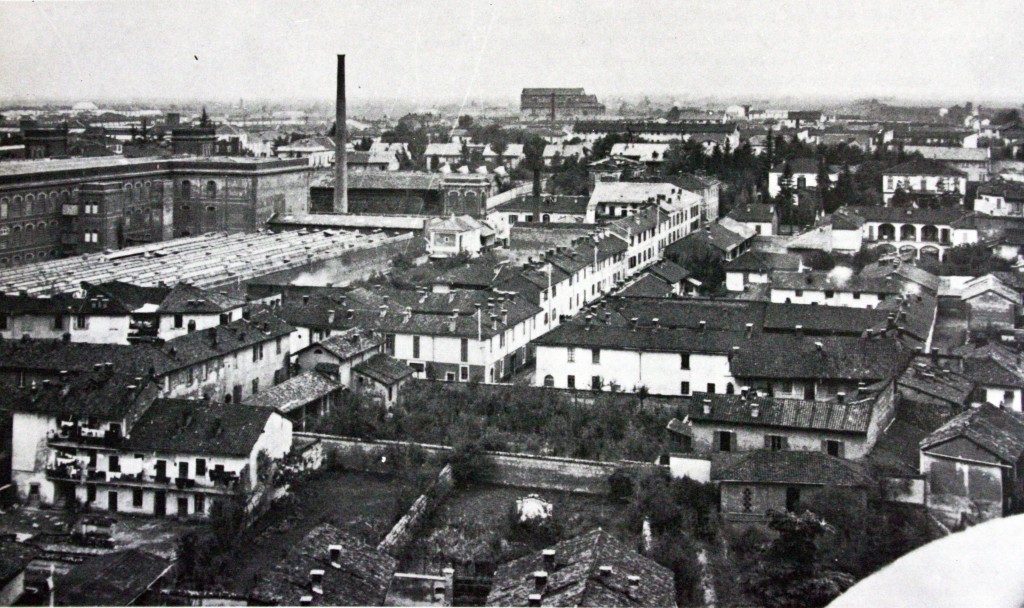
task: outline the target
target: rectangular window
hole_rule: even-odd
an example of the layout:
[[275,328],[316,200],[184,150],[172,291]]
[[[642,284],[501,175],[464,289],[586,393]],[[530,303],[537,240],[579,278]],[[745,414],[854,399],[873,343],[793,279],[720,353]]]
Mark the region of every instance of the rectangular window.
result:
[[710,394],[714,394],[716,391],[716,385],[713,383],[708,383],[707,386],[706,392]]
[[830,290],[825,290],[824,294],[825,298],[833,298],[834,296],[834,291]]
[[680,393],[683,395],[689,395],[690,393],[690,383],[685,381],[682,381],[680,387]]
[[854,291],[852,295],[853,299],[859,299],[861,298],[861,294],[862,293]]
[[573,347],[568,347],[567,352],[567,361],[570,362],[574,362],[575,360],[575,348]]
[[194,512],[198,514],[205,514],[205,498],[202,494],[197,494],[194,498]]
[[468,353],[469,349],[468,340],[469,339],[463,338],[460,344],[460,360],[463,362],[468,362]]
[[592,376],[591,388],[594,390],[601,390],[602,385],[601,376]]
[[182,328],[184,323],[183,320],[183,315],[179,314],[175,314],[174,317],[174,328]]
[[276,341],[276,354],[280,355],[281,353],[282,355],[282,341],[280,337],[278,337]]
[[137,508],[141,508],[143,505],[143,501],[144,493],[142,489],[137,488],[133,490],[133,494],[132,503],[133,507]]
[[460,376],[460,381],[467,381],[469,378],[469,366],[460,366],[459,374]]
[[802,289],[798,289],[796,290],[795,291],[795,296],[799,297],[803,296],[803,291]]
[[197,458],[195,468],[197,477],[205,476],[207,472],[207,466],[206,459],[202,458]]
[[88,316],[83,314],[75,316],[75,325],[76,329],[88,329]]
[[385,353],[393,355],[395,351],[395,338],[394,334],[385,334]]
[[420,336],[413,336],[412,341],[412,345],[413,351],[412,358],[416,359],[420,358]]
[[840,458],[844,458],[844,445],[842,441],[834,440],[823,440],[823,446],[824,450],[828,455]]
[[686,353],[680,354],[680,369],[689,370],[690,368],[690,354]]
[[718,438],[717,443],[719,452],[731,452],[735,449],[734,440],[734,433],[727,431],[717,431]]
[[567,387],[570,388],[574,388],[576,387],[576,383],[575,376],[573,375],[568,375],[567,378]]
[[121,472],[119,460],[119,456],[115,455],[110,455],[108,458],[108,468],[109,472]]
[[787,449],[788,445],[787,438],[779,435],[765,435],[765,448],[774,451],[781,451]]
[[96,501],[96,486],[93,484],[87,484],[87,502],[91,503]]
[[257,378],[252,380],[252,394],[257,394],[259,390],[259,379]]
[[53,329],[58,330],[63,328],[63,315],[55,315],[53,321]]
[[599,364],[600,362],[600,357],[601,353],[600,349],[596,348],[592,349],[592,363],[595,364]]

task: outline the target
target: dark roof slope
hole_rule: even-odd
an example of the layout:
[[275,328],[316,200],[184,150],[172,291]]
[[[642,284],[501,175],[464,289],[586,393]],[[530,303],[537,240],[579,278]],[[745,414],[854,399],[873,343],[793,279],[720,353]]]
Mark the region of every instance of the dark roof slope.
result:
[[914,159],[907,162],[888,168],[881,173],[884,175],[912,175],[943,176],[966,177],[966,173],[943,162],[931,159]]
[[728,217],[740,222],[765,223],[771,223],[776,217],[774,205],[764,204],[748,204],[737,206],[729,212]]
[[343,361],[346,361],[365,352],[379,347],[383,342],[380,337],[357,328],[353,328],[331,335],[308,348],[318,346],[334,355]]
[[275,413],[269,408],[185,399],[157,399],[146,411],[131,430],[125,445],[125,449],[172,454],[203,454],[242,457],[250,455],[256,442],[262,434],[270,417]]
[[136,549],[127,550],[94,557],[73,568],[62,578],[55,583],[57,606],[126,606],[133,603],[172,566],[171,562],[155,555]]
[[[676,606],[674,578],[671,571],[634,551],[602,529],[598,528],[580,536],[556,544],[552,548],[555,552],[555,569],[545,567],[543,554],[536,552],[498,567],[486,604],[490,606],[528,606],[530,594],[538,593],[533,575],[535,571],[546,570],[548,575],[547,584],[541,592],[543,606]],[[639,576],[639,586],[634,590],[630,590],[629,576]],[[603,576],[600,570],[602,566],[611,566],[611,573]]]
[[18,396],[7,395],[5,399],[11,398],[12,410],[47,414],[57,417],[95,417],[101,420],[120,420],[126,417],[137,404],[140,397],[151,383],[149,376],[130,376],[105,370],[69,375],[65,382],[46,382],[22,389],[16,389]]
[[[269,570],[261,573],[260,581],[252,595],[259,600],[275,605],[298,606],[303,596],[312,596],[313,605],[332,606],[377,606],[383,604],[393,575],[397,567],[397,561],[392,557],[366,544],[362,541],[328,523],[323,523],[312,530],[290,550],[286,557]],[[310,581],[310,570],[323,570],[322,593],[312,593]],[[339,567],[332,566],[329,549],[336,545],[340,551]]]
[[963,374],[969,379],[982,386],[993,386],[1013,388],[1024,388],[1024,379],[1007,367],[992,357],[976,358],[972,357],[963,359]]
[[725,272],[753,272],[766,273],[772,271],[798,271],[801,266],[801,255],[785,253],[775,253],[751,250],[744,253],[724,265]]
[[798,325],[806,332],[827,334],[860,335],[870,328],[884,327],[888,313],[884,311],[837,306],[820,306],[800,304],[768,303],[765,310],[764,327],[765,331],[782,331],[793,332]]
[[246,301],[213,291],[198,288],[187,283],[178,283],[160,303],[158,312],[170,314],[211,314],[220,313],[244,306]]
[[[860,398],[856,403],[832,401],[809,401],[793,399],[782,399],[751,394],[747,396],[700,393],[694,393],[690,417],[695,422],[709,422],[761,426],[857,433],[866,433],[870,423],[874,398]],[[705,413],[704,406],[710,406],[709,412]]]
[[922,440],[920,449],[927,450],[953,439],[960,437],[966,438],[1010,464],[1015,464],[1024,453],[1024,418],[1019,414],[986,403],[977,408],[970,409],[956,416]]
[[832,336],[811,338],[782,334],[762,334],[756,336],[733,356],[730,366],[734,377],[741,378],[801,379],[807,378],[872,382],[891,378],[902,372],[909,360],[911,353],[897,339],[886,337],[875,337],[869,338]]
[[278,384],[251,396],[243,402],[245,405],[272,408],[281,412],[286,413],[306,405],[331,393],[343,389],[342,385],[317,372],[304,372],[290,378]]
[[388,385],[393,384],[406,377],[411,376],[414,372],[407,364],[384,353],[379,353],[353,367],[353,372],[358,372],[382,383]]
[[490,212],[550,213],[580,215],[585,215],[589,201],[589,196],[549,195],[542,196],[540,202],[532,195],[522,195],[489,210]]
[[31,561],[36,558],[39,552],[35,547],[16,542],[0,541],[0,589],[19,574],[25,571]]
[[711,476],[713,480],[721,482],[824,485],[835,486],[864,486],[871,484],[871,479],[860,465],[851,461],[834,457],[819,451],[786,450],[782,451],[756,450],[734,459],[719,467],[714,460]]
[[888,277],[873,278],[857,275],[843,276],[834,271],[807,271],[803,272],[777,272],[772,275],[771,282],[772,289],[801,290],[824,290],[850,292],[860,292],[878,294],[895,294],[901,292],[901,283]]

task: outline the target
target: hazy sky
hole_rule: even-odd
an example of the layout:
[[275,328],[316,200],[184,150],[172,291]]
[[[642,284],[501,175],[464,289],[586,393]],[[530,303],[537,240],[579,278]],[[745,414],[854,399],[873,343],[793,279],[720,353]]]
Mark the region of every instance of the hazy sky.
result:
[[523,86],[582,86],[595,94],[748,95],[898,96],[971,100],[999,98],[1020,103],[1024,100],[1024,0],[808,0],[664,2],[531,0],[484,2],[429,1],[218,2],[0,2],[0,95],[73,98],[168,97],[209,98],[333,98],[335,54],[347,52],[349,93],[352,99],[400,97],[414,102],[468,97],[516,98]]

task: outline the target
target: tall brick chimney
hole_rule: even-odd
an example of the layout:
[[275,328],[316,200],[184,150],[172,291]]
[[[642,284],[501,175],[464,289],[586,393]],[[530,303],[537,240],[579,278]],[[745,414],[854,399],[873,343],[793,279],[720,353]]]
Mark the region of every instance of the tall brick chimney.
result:
[[345,55],[337,55],[336,125],[335,134],[336,155],[335,164],[335,181],[333,201],[334,213],[348,213],[347,148],[347,123],[345,73]]

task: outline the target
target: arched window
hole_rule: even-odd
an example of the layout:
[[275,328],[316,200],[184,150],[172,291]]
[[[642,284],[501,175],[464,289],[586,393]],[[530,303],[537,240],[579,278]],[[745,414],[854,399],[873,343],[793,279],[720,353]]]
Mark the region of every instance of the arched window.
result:
[[545,223],[550,223],[550,215],[548,214],[543,214],[542,218],[542,222]]
[[797,187],[801,189],[802,189],[806,188],[807,180],[805,176],[799,176],[797,179]]
[[187,332],[190,333],[194,332],[196,329],[196,324],[195,320],[189,320],[187,326]]
[[215,198],[217,194],[217,185],[215,181],[211,180],[206,183],[206,196],[209,198]]
[[726,385],[726,394],[730,395],[734,394],[734,386],[731,382]]
[[554,385],[554,380],[553,376],[549,374],[545,376],[544,381],[544,386],[547,387],[553,387]]

